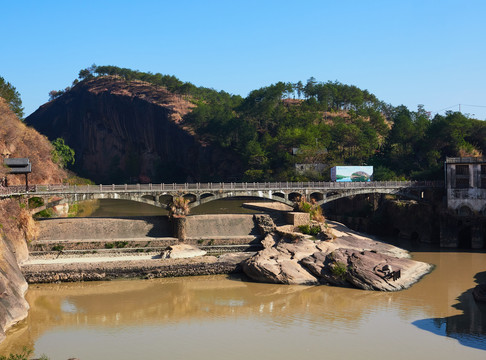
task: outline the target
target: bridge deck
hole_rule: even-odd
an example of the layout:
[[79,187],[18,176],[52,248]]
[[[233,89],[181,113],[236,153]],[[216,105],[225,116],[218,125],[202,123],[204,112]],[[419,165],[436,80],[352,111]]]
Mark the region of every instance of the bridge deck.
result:
[[37,193],[38,195],[106,193],[115,192],[146,193],[151,192],[158,193],[163,192],[172,193],[176,192],[229,191],[247,190],[248,191],[300,191],[305,190],[326,191],[350,189],[378,189],[421,188],[425,189],[430,188],[444,188],[443,182],[431,181],[383,181],[381,182],[266,182],[262,183],[252,182],[236,183],[238,182],[224,183],[190,183],[178,184],[174,183],[170,184],[127,184],[117,185],[113,184],[105,185],[70,185],[62,184],[30,185],[27,190],[25,186],[18,186],[0,187],[0,197],[4,197]]

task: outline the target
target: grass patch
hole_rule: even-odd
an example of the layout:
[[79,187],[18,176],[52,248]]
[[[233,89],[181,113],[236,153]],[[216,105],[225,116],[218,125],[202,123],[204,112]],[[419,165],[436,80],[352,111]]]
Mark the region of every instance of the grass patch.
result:
[[298,226],[299,230],[304,234],[315,236],[317,236],[321,231],[321,230],[320,226],[311,226],[307,224],[303,225]]
[[56,245],[51,248],[52,251],[56,251],[60,252],[64,250],[64,246],[62,245]]
[[336,261],[331,267],[331,271],[334,276],[344,280],[346,275],[348,271],[348,269],[346,264],[342,262]]

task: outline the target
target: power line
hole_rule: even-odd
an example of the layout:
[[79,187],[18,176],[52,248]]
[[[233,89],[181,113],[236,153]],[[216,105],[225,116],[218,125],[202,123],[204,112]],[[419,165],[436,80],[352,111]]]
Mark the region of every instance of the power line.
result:
[[459,103],[445,108],[440,110],[436,111],[436,113],[439,113],[445,110],[452,109],[450,108],[458,107],[459,109],[459,113],[461,110],[461,106],[474,107],[482,108],[486,108],[486,105],[479,105],[461,104]]

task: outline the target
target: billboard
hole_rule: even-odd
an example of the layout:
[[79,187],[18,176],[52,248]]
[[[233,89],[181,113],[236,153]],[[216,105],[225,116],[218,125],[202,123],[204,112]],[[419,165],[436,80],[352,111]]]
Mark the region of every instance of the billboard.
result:
[[373,173],[373,166],[336,166],[331,169],[331,180],[338,182],[367,182],[371,181]]

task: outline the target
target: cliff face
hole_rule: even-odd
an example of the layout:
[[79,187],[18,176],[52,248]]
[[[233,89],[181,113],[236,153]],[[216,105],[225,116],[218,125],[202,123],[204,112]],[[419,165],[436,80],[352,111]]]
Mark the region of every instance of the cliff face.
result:
[[163,88],[139,81],[128,82],[114,77],[101,77],[80,83],[60,97],[44,105],[26,119],[27,123],[33,126],[52,140],[58,137],[64,138],[66,142],[76,153],[75,171],[80,175],[101,183],[145,182],[220,181],[231,179],[240,175],[241,169],[238,158],[227,151],[201,142],[191,130],[183,126],[182,117],[192,110],[193,105],[179,96],[170,93]]

